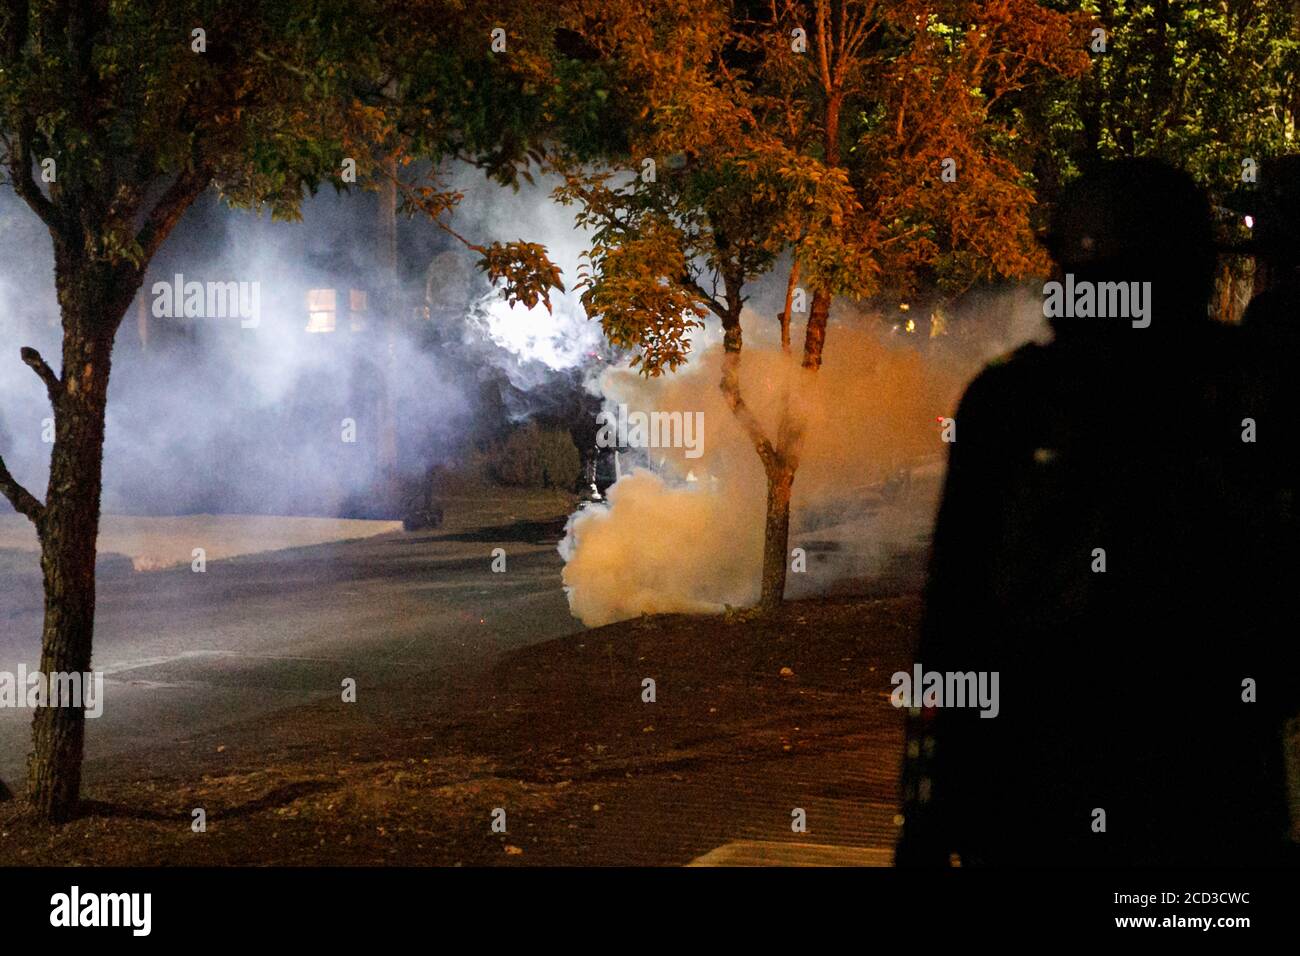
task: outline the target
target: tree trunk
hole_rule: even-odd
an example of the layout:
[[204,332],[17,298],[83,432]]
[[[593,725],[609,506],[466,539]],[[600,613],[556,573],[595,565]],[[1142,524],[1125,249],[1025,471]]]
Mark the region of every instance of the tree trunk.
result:
[[[41,541],[45,607],[40,668],[42,675],[90,672],[94,621],[96,544],[99,525],[106,401],[112,344],[117,323],[94,313],[109,296],[74,294],[60,297],[64,307],[63,371],[55,393],[55,434],[45,512],[38,526]],[[28,798],[35,815],[50,822],[63,822],[75,814],[79,799],[85,716],[82,707],[38,707],[33,722],[33,749],[28,762]]]
[[818,289],[814,293],[806,329],[803,368],[817,371],[821,366],[831,302],[830,293],[823,289]]
[[796,470],[787,463],[782,462],[767,470],[767,499],[760,606],[765,610],[771,610],[779,606],[783,600],[788,568],[788,550],[791,493]]
[[390,384],[396,355],[395,336],[399,323],[400,301],[397,248],[397,163],[395,154],[389,154],[382,159],[385,174],[379,178],[376,263],[377,267],[378,307],[371,310],[371,320],[376,339],[381,345],[378,408],[378,455],[379,477],[385,482],[393,478],[397,471],[398,446],[395,404]]
[[783,311],[779,315],[781,346],[784,355],[789,355],[791,350],[790,328],[791,324],[794,298],[800,272],[800,266],[796,248],[791,267],[788,274],[787,285]]

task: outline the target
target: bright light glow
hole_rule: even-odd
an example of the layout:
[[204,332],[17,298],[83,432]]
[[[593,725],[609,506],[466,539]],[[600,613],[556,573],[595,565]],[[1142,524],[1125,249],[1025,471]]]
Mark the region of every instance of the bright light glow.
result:
[[564,369],[576,366],[601,346],[600,324],[588,321],[580,305],[568,296],[552,296],[553,312],[540,303],[531,309],[519,304],[511,305],[493,291],[481,301],[475,312],[490,338],[503,348],[525,360],[537,360],[552,369]]

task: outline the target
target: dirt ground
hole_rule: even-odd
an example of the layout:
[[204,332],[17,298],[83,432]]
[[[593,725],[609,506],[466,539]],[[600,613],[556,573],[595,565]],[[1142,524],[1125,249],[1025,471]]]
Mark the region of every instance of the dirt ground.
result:
[[[413,674],[396,685],[361,692],[356,703],[328,702],[296,707],[122,760],[87,765],[85,817],[53,830],[24,820],[18,800],[0,804],[0,862],[11,865],[436,865],[679,865],[731,840],[795,841],[878,848],[892,845],[903,716],[889,704],[890,674],[907,666],[919,613],[917,597],[793,602],[774,615],[657,616],[590,630],[509,653],[479,679]],[[807,833],[792,832],[794,811],[806,814]],[[196,833],[195,809],[204,810],[207,831]],[[653,680],[654,702],[647,702],[646,678]]]

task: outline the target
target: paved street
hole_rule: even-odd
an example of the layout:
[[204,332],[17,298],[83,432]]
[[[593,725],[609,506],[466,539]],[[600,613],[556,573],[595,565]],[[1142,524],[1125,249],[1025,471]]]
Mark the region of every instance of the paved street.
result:
[[[106,673],[104,716],[88,722],[87,757],[91,761],[148,744],[157,745],[311,699],[338,694],[343,678],[354,677],[362,694],[372,687],[475,672],[509,649],[559,636],[582,627],[570,617],[560,582],[561,559],[554,548],[564,526],[555,502],[448,502],[448,526],[433,532],[403,533],[209,562],[206,573],[194,573],[187,567],[151,573],[133,572],[127,559],[105,559],[100,575],[94,667]],[[38,666],[42,600],[36,556],[0,551],[0,672]],[[19,779],[29,746],[30,710],[0,708],[0,779]],[[507,572],[491,573],[491,551],[497,546],[506,549]]]

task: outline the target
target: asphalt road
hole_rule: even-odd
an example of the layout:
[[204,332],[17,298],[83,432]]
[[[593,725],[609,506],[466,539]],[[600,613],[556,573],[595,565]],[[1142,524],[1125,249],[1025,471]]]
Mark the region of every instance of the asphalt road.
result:
[[[344,678],[355,679],[359,695],[419,682],[459,680],[490,664],[502,652],[581,629],[570,615],[560,581],[562,562],[555,548],[564,524],[553,505],[544,515],[537,507],[480,509],[439,531],[403,533],[209,562],[204,574],[182,568],[150,573],[134,572],[126,559],[104,559],[98,584],[94,669],[105,672],[104,715],[87,723],[87,757],[91,762],[146,746],[163,744],[313,699],[339,694]],[[0,671],[15,672],[20,661],[33,670],[38,665],[42,599],[35,555],[10,552],[0,555]],[[30,709],[0,707],[0,780],[20,779],[30,743]],[[506,549],[506,572],[491,571],[493,548]]]

